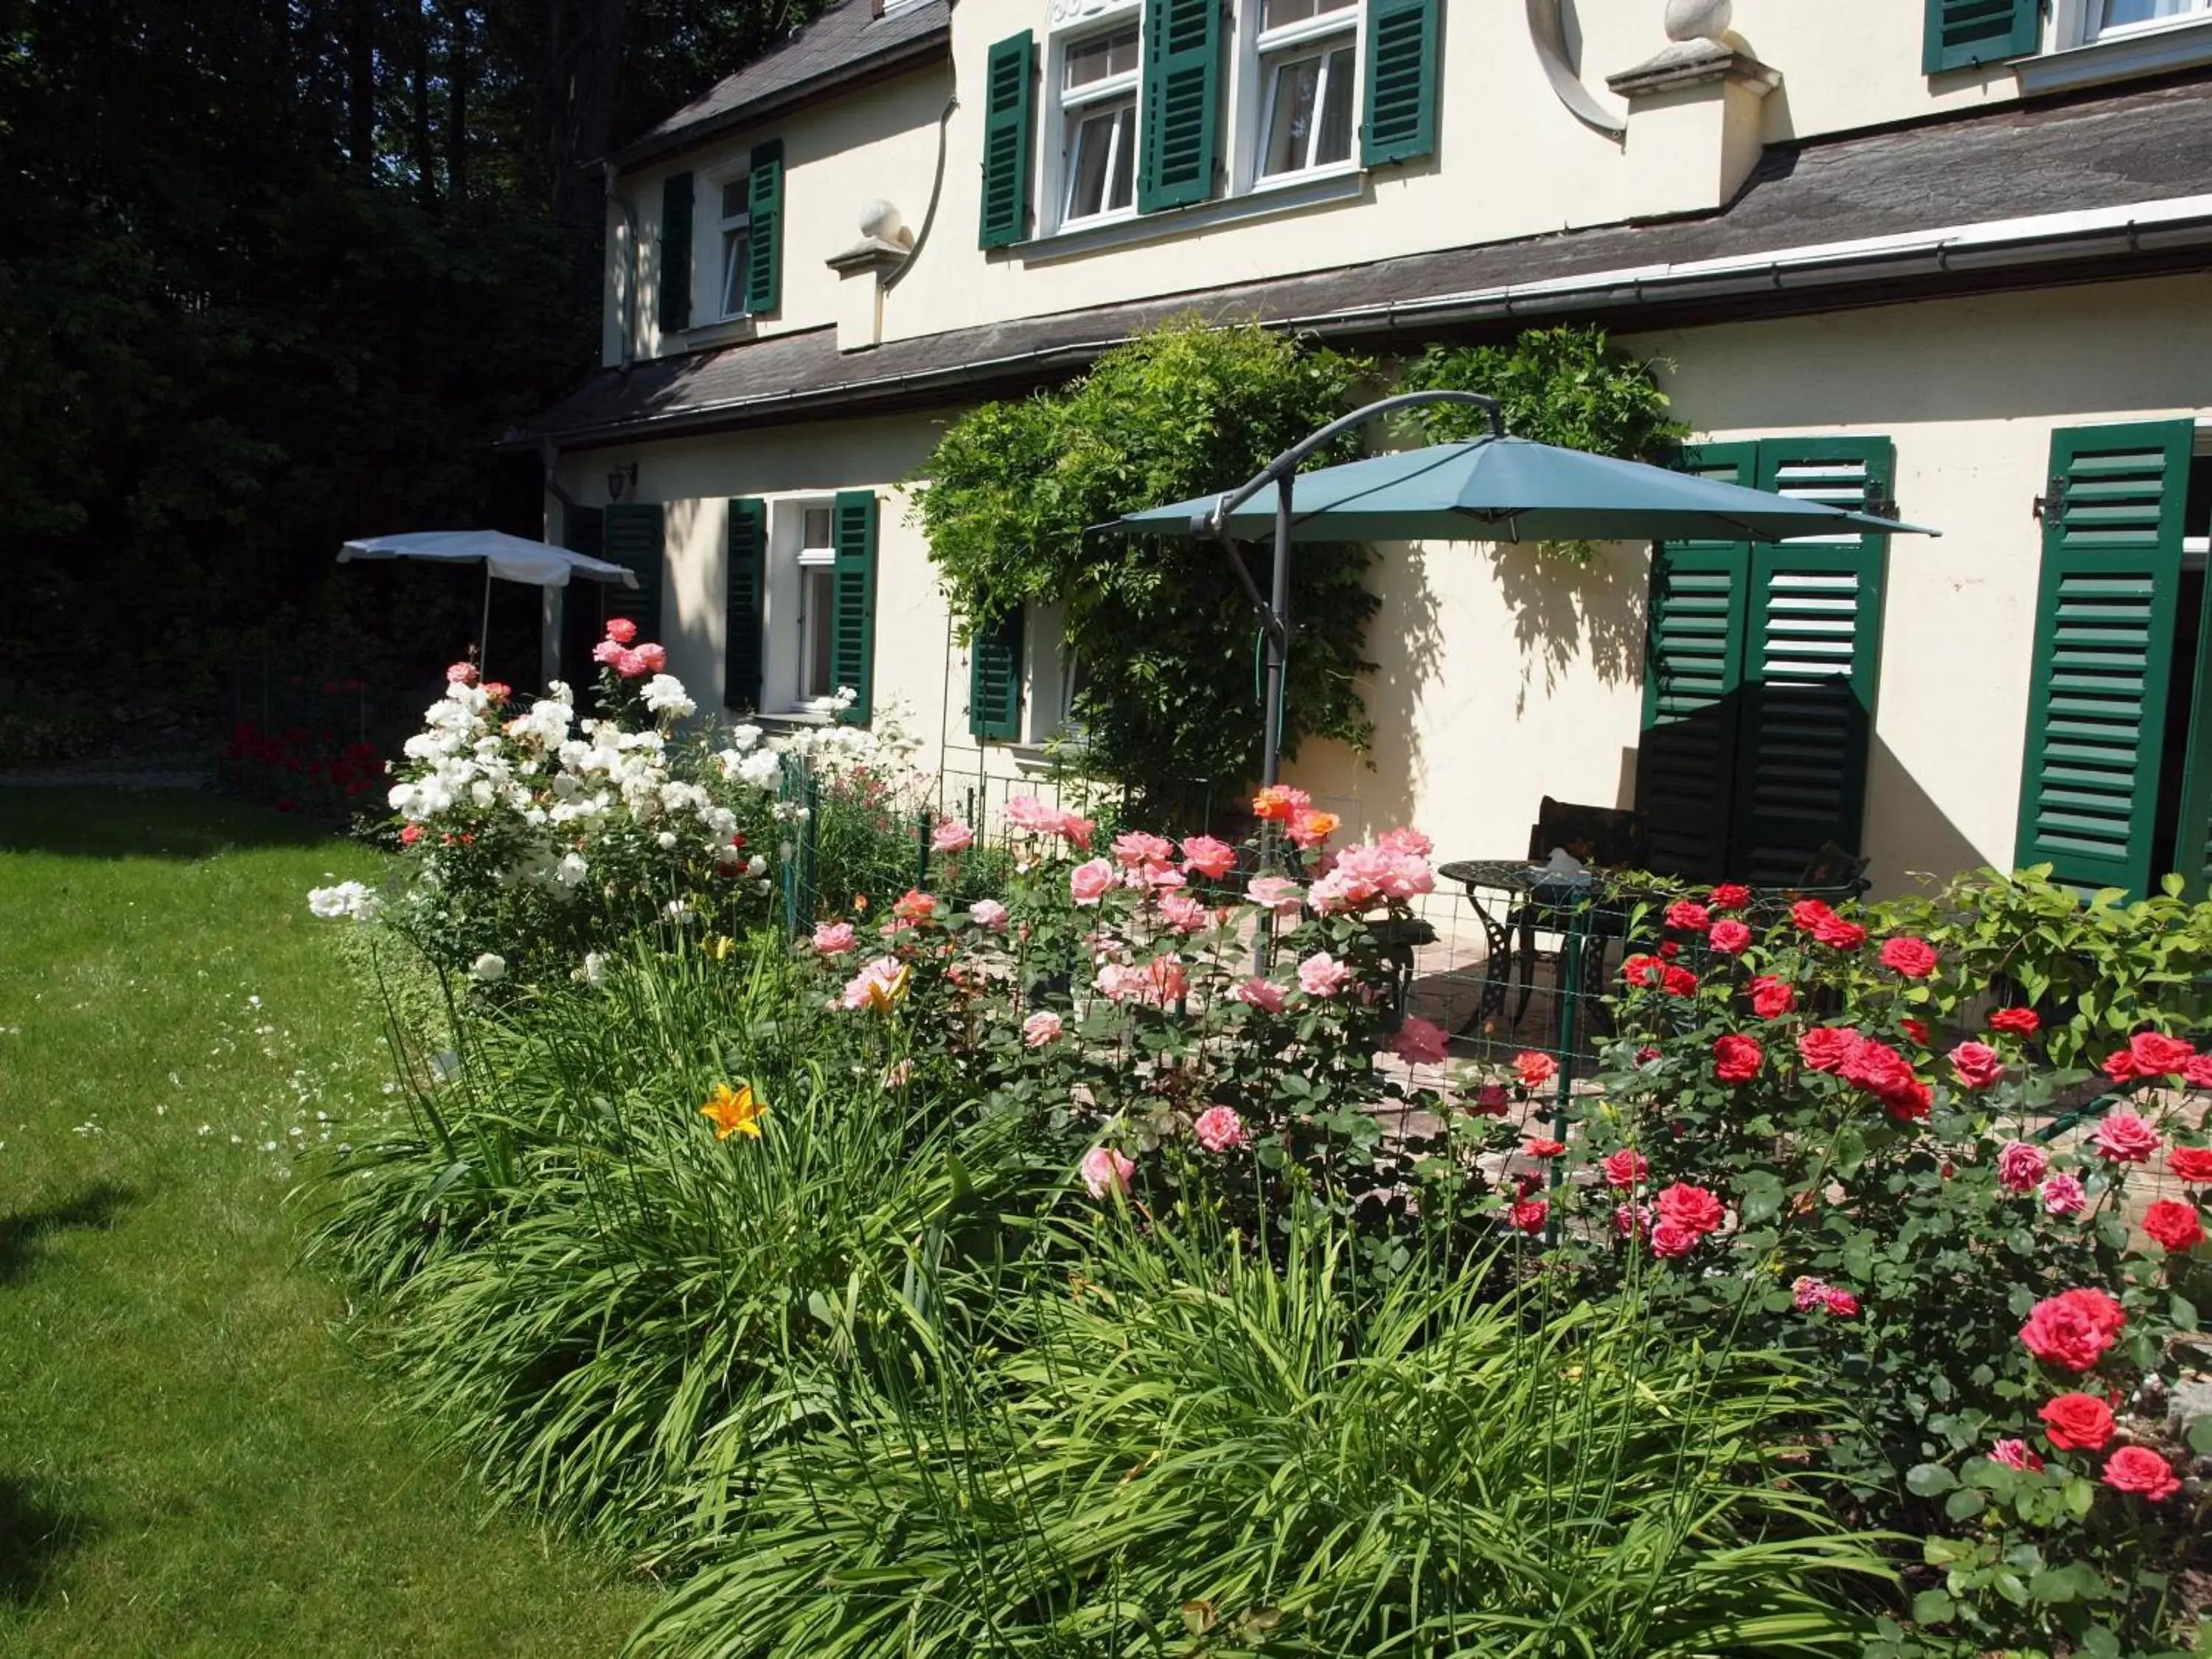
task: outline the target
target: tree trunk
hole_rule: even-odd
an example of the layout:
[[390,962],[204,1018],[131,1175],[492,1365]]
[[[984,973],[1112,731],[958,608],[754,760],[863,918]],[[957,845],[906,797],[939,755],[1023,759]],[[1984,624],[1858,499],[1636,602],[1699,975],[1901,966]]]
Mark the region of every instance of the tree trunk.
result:
[[[622,41],[629,0],[576,0],[576,29],[548,67],[549,107],[554,112],[551,155],[556,222],[576,230],[597,225],[599,183],[588,170],[608,149],[621,61]],[[562,34],[556,29],[548,40],[561,43]]]
[[410,46],[411,59],[411,140],[419,201],[425,216],[435,220],[440,209],[436,157],[431,117],[431,59],[428,21],[418,6],[410,4]]
[[448,98],[446,143],[447,198],[458,212],[466,198],[467,189],[468,144],[468,95],[471,70],[470,52],[470,8],[467,0],[449,0],[447,74]]
[[348,60],[349,157],[354,165],[364,172],[373,172],[375,161],[376,113],[375,45],[374,26],[374,0],[350,0]]

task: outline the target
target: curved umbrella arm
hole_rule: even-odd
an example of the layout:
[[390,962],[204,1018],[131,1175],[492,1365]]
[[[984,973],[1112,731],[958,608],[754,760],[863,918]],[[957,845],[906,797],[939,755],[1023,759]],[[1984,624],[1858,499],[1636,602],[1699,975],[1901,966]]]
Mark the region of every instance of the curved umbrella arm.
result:
[[1484,408],[1489,418],[1492,438],[1505,437],[1502,408],[1497,398],[1470,392],[1440,390],[1401,393],[1373,402],[1320,428],[1276,456],[1261,472],[1240,488],[1220,496],[1207,510],[1193,517],[1190,532],[1198,538],[1226,540],[1225,527],[1233,513],[1265,489],[1292,476],[1306,459],[1336,439],[1378,416],[1403,408],[1438,404],[1463,404]]

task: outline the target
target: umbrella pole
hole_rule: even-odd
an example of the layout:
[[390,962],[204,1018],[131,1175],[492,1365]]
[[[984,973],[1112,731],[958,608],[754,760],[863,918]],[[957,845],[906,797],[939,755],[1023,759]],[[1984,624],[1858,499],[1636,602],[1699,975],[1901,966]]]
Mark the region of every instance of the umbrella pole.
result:
[[1294,483],[1292,475],[1286,473],[1278,479],[1274,544],[1269,608],[1272,613],[1266,632],[1267,642],[1262,783],[1267,787],[1279,782],[1286,688],[1289,586]]
[[483,677],[488,653],[489,624],[492,574],[490,557],[486,557],[484,563],[485,569],[477,665],[480,679]]

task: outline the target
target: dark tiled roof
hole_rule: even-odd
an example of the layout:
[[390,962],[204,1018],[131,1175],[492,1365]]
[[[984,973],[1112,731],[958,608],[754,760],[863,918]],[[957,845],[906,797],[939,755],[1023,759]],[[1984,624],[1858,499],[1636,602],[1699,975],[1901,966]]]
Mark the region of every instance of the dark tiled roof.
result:
[[874,17],[870,0],[836,0],[811,22],[624,147],[615,159],[626,166],[690,145],[720,131],[750,123],[830,89],[906,62],[939,54],[948,48],[951,8],[946,0],[927,0],[884,17]]
[[[2212,215],[2141,237],[2122,228],[2074,248],[2058,229],[2009,243],[1894,256],[1886,265],[1863,254],[1806,264],[1796,276],[1739,275],[1724,286],[1665,268],[1954,227],[2151,204],[2212,191],[2212,83],[2200,81],[2084,103],[2026,109],[1772,150],[1732,204],[1714,215],[1561,233],[939,333],[842,355],[828,327],[600,372],[575,394],[514,433],[510,441],[590,438],[842,411],[861,401],[880,409],[976,395],[984,388],[1042,381],[1079,366],[1104,349],[1182,313],[1293,325],[1352,340],[1569,315],[1619,317],[1724,292],[1726,315],[1853,302],[1835,284],[1880,273],[1893,299],[1910,291],[1963,291],[2002,272],[2033,271],[2033,281],[2082,280],[2212,264]],[[1584,283],[1607,277],[1606,287],[1547,295],[1530,284]]]

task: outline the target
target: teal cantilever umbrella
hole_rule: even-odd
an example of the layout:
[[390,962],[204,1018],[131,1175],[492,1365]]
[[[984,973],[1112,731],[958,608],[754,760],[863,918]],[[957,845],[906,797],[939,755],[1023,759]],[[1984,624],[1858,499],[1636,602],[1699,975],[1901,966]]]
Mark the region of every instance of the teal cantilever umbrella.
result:
[[[1473,393],[1408,393],[1367,406],[1302,441],[1236,490],[1131,514],[1105,528],[1124,533],[1190,536],[1222,542],[1263,622],[1269,645],[1264,781],[1277,779],[1286,646],[1290,544],[1301,541],[1480,540],[1491,542],[1718,540],[1774,542],[1839,533],[1939,533],[1899,521],[1886,501],[1856,510],[1730,484],[1658,467],[1506,436],[1494,401]],[[1298,465],[1336,437],[1383,412],[1422,403],[1464,403],[1486,409],[1493,428],[1490,436],[1386,454],[1298,474]],[[1263,599],[1234,547],[1238,540],[1275,544],[1272,599]],[[1273,500],[1257,500],[1273,483]]]

